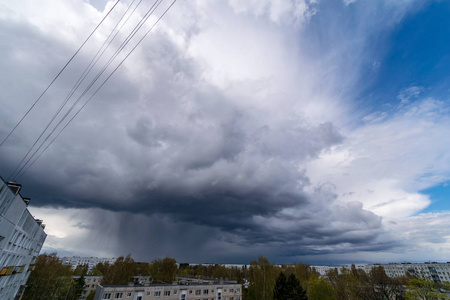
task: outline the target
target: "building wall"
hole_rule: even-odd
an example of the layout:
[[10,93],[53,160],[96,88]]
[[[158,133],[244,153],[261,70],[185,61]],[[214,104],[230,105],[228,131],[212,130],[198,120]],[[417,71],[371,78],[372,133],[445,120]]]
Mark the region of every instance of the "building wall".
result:
[[[393,278],[397,277],[406,276],[407,272],[413,276],[426,279],[431,280],[437,283],[450,282],[450,263],[414,263],[392,264],[368,265],[356,265],[356,269],[363,269],[367,274],[375,266],[383,266],[385,270],[387,276]],[[318,273],[322,276],[326,276],[328,271],[331,269],[337,269],[339,273],[342,267],[324,266],[310,266],[315,268]],[[350,268],[351,265],[346,265],[343,267]]]
[[116,260],[116,258],[108,258],[88,257],[84,257],[75,256],[71,257],[63,257],[61,262],[65,265],[71,265],[72,269],[74,269],[79,265],[83,265],[87,264],[88,265],[88,269],[91,270],[99,263],[104,263],[108,262],[109,264],[113,264]]
[[20,195],[19,190],[13,191],[4,180],[0,178],[0,299],[15,299],[16,294],[20,295],[33,268],[36,259],[41,249],[46,237],[44,230],[44,226],[40,220],[35,220],[27,209],[28,201]]
[[242,285],[238,284],[219,284],[195,285],[160,285],[138,286],[105,286],[99,285],[94,298],[95,300],[110,299],[139,300],[242,300]]

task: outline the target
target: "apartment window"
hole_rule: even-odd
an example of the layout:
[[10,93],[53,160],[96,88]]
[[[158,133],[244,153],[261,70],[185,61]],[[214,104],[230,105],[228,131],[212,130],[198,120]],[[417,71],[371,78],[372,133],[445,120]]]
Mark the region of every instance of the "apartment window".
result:
[[123,293],[116,293],[115,298],[118,299],[122,299],[123,295]]
[[240,300],[240,296],[238,296],[237,295],[236,300]]
[[206,288],[204,291],[203,289],[203,294],[208,294],[209,292],[208,288],[207,290]]
[[229,291],[231,293],[235,292],[233,291],[235,290],[230,288]]
[[155,297],[160,297],[161,293],[160,291],[155,291],[154,294]]
[[196,290],[195,293],[195,295],[201,295],[201,290]]
[[175,295],[177,295],[177,290],[174,290],[173,293]]
[[227,291],[226,287],[224,290],[224,293],[228,292]]
[[127,294],[127,298],[131,298],[132,293],[130,292],[128,293]]
[[189,290],[189,294],[192,294],[192,290]]
[[170,291],[164,291],[164,296],[166,297],[170,296]]
[[151,292],[149,290],[147,293],[147,296],[151,296]]
[[237,290],[236,288],[236,293],[240,293],[240,288],[238,288]]
[[230,297],[230,300],[234,300],[234,297]]
[[111,299],[111,294],[109,293],[107,293],[103,295],[102,299]]

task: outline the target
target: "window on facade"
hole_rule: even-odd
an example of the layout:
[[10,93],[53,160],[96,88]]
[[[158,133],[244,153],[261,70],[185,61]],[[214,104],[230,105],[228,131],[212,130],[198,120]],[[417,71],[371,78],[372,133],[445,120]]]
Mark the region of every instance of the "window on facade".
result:
[[177,290],[174,290],[173,293],[175,295],[177,295]]
[[240,289],[239,288],[235,290],[237,291],[235,292],[240,293]]
[[192,290],[189,290],[189,294],[192,294]]
[[123,295],[123,293],[116,293],[115,298],[118,299],[122,299]]
[[234,300],[234,297],[230,297],[230,300]]
[[209,290],[205,289],[204,291],[203,289],[203,294],[208,294],[209,292]]
[[164,291],[164,295],[165,297],[170,296],[170,291]]
[[229,291],[231,293],[235,292],[233,291],[235,290],[230,288]]
[[109,293],[107,293],[103,295],[102,299],[110,299],[111,298],[111,294]]
[[128,293],[127,294],[127,298],[131,298],[132,293],[130,292]]
[[154,294],[155,297],[160,297],[161,293],[160,291],[155,291]]
[[201,295],[201,290],[196,290],[195,293],[195,295]]
[[147,293],[147,296],[151,296],[151,292],[149,290]]

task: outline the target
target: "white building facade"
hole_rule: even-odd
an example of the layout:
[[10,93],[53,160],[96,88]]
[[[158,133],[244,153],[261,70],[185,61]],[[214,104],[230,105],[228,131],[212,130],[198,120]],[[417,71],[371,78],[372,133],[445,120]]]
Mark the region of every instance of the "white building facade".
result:
[[71,265],[72,269],[74,269],[79,265],[88,265],[88,269],[91,270],[99,263],[106,263],[113,264],[116,260],[116,258],[106,258],[90,257],[86,257],[75,256],[71,257],[63,257],[61,262],[65,265]]
[[[388,264],[366,265],[355,265],[356,269],[362,269],[368,274],[373,267],[383,266],[387,276],[392,278],[406,276],[408,272],[412,277],[422,278],[433,281],[437,283],[450,282],[450,262],[445,263],[429,262],[425,263],[404,263],[394,264],[396,263]],[[345,265],[343,266],[310,266],[313,268],[322,276],[326,276],[329,270],[333,269],[337,269],[340,274],[342,267],[350,269],[352,265]]]
[[94,300],[112,299],[137,300],[242,300],[242,285],[237,283],[217,282],[206,284],[191,284],[187,285],[175,284],[159,284],[155,285],[151,284],[139,285],[131,284],[127,286],[98,285]]
[[19,299],[24,290],[25,285],[32,270],[36,259],[42,247],[47,235],[44,231],[45,225],[43,225],[41,220],[35,219],[30,213],[27,208],[30,200],[27,198],[23,198],[20,194],[21,185],[16,183],[6,182],[0,177],[0,299],[4,300],[15,299]]

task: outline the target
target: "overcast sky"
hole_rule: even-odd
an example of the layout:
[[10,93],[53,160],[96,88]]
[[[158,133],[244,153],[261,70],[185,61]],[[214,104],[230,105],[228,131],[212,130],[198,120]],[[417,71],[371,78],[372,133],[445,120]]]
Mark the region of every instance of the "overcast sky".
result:
[[[285,0],[250,0],[246,1],[178,0],[163,18],[46,151],[17,181],[23,184],[22,196],[31,198],[30,212],[46,223],[47,240],[42,251],[57,251],[61,255],[83,255],[107,257],[131,254],[137,260],[146,261],[168,256],[183,262],[246,263],[262,254],[275,263],[302,262],[316,264],[359,262],[447,261],[450,250],[450,106],[448,102],[450,87],[450,5],[449,1],[399,0]],[[3,140],[116,2],[103,0],[0,0],[0,140]],[[125,23],[138,1],[122,0],[0,149],[0,175],[7,181],[64,100],[70,105],[80,99],[73,113],[90,98],[95,88],[105,79],[172,2],[165,0],[84,97],[82,92],[154,2],[144,0]],[[73,97],[67,98],[79,78],[124,13],[119,32]]]

